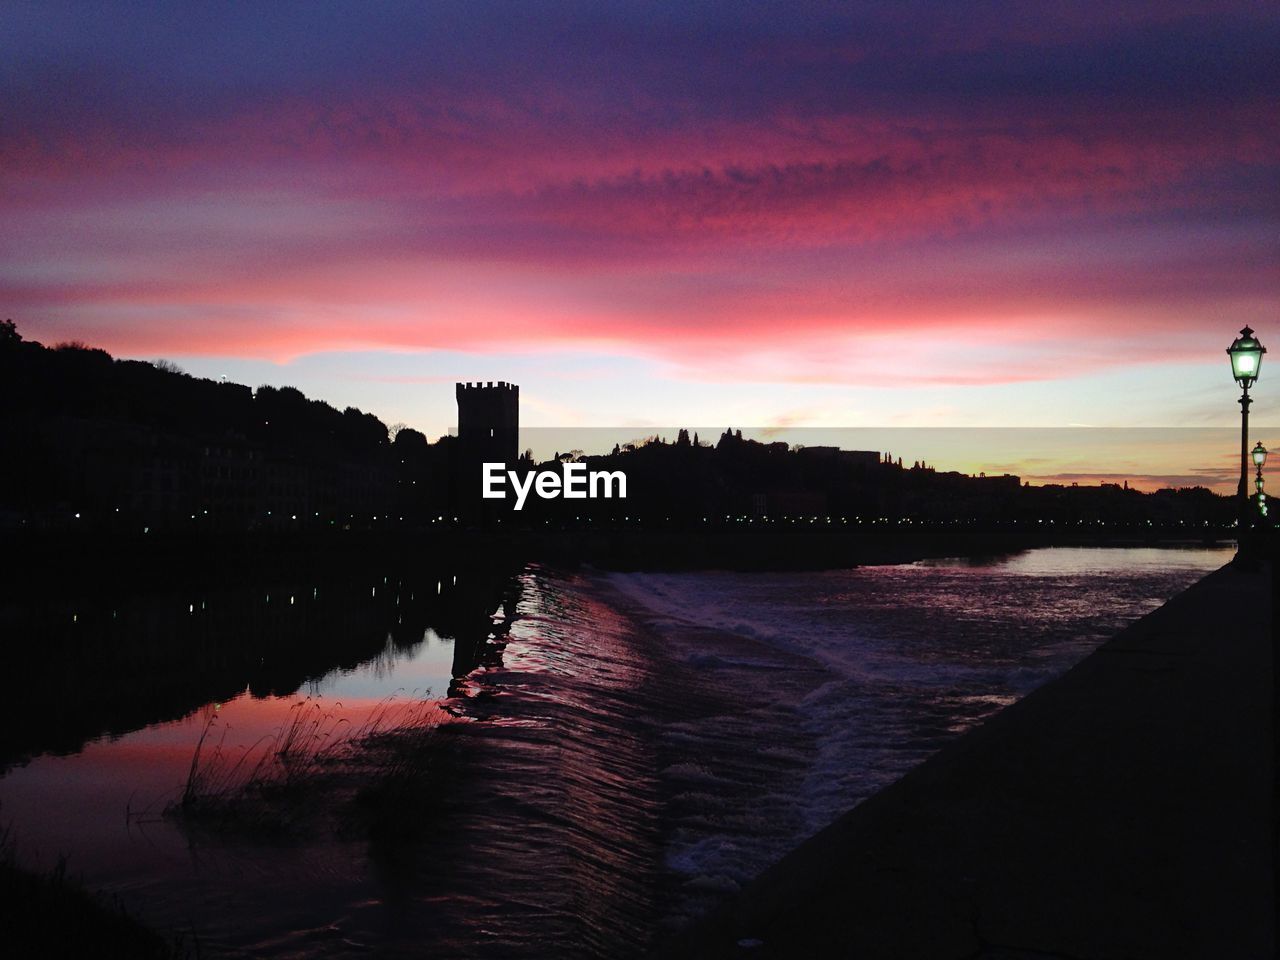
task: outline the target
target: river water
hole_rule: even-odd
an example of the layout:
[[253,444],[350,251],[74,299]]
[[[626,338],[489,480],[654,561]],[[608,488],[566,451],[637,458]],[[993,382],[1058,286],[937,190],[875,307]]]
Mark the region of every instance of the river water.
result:
[[[472,584],[449,574],[400,578],[392,571],[230,590],[171,589],[142,597],[66,598],[34,620],[54,638],[10,690],[0,807],[25,863],[47,869],[60,854],[88,885],[115,893],[144,920],[198,940],[204,956],[635,957],[725,896],[801,840],[968,728],[1072,666],[1113,633],[1230,559],[1229,549],[1049,548],[988,560],[954,560],[814,573],[570,574],[538,567]],[[425,789],[406,792],[363,827],[326,814],[280,835],[212,828],[164,813],[182,792],[200,736],[226,760],[253,753],[304,711],[326,736],[427,702],[435,731]],[[321,776],[309,785],[308,809],[351,805],[349,782]]]

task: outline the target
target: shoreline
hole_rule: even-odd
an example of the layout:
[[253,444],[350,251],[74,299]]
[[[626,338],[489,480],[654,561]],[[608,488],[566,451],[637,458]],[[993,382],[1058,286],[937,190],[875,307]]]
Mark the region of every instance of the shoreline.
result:
[[1035,956],[1166,958],[1271,957],[1275,946],[1273,876],[1270,571],[1243,573],[1227,565],[1125,629],[1072,668],[950,744],[783,857],[729,902],[654,954],[661,958],[783,957],[937,958]]

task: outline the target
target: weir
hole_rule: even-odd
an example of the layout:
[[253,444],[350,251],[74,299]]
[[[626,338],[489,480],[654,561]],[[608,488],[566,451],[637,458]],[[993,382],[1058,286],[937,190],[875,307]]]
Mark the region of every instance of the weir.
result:
[[1229,566],[1209,576],[1108,642],[1074,668],[950,745],[897,782],[858,806],[778,862],[723,908],[667,947],[663,957],[796,957],[921,958],[1038,956],[1155,958],[1266,957],[1275,956],[1274,702],[1271,568],[1246,572]]

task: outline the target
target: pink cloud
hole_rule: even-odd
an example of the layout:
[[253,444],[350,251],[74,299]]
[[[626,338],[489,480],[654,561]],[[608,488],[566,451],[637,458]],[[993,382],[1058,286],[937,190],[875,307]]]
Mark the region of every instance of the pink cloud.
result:
[[1008,117],[984,103],[961,121],[946,113],[817,112],[777,107],[750,119],[716,116],[703,123],[637,123],[659,104],[636,98],[619,120],[595,128],[600,112],[558,89],[536,85],[521,95],[481,92],[443,104],[430,95],[380,91],[323,105],[280,95],[191,128],[134,141],[105,123],[52,136],[19,135],[0,141],[0,166],[11,184],[0,299],[33,336],[86,338],[124,354],[199,353],[285,358],[314,351],[370,348],[500,350],[586,346],[658,359],[689,377],[893,384],[905,334],[918,378],[929,383],[974,384],[1067,376],[1117,363],[1117,348],[1160,332],[1156,362],[1202,355],[1204,318],[1273,313],[1280,298],[1270,228],[1229,212],[1256,206],[1259,217],[1274,216],[1248,172],[1280,163],[1280,138],[1268,103],[1241,101],[1219,111],[1062,104],[1049,114]]

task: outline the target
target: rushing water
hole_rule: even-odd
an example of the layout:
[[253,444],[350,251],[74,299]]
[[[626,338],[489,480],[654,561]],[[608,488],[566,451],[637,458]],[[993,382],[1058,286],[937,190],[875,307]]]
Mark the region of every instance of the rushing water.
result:
[[[1071,666],[1112,633],[1229,559],[1225,549],[1057,549],[980,562],[944,561],[820,573],[566,575],[534,567],[472,593],[466,604],[445,604],[458,585],[446,577],[420,583],[379,576],[350,579],[326,609],[326,588],[294,583],[249,614],[243,598],[161,596],[164,631],[198,633],[206,686],[173,684],[144,710],[148,658],[173,658],[171,645],[140,643],[131,668],[114,675],[89,657],[78,683],[53,671],[40,678],[87,707],[60,724],[53,742],[9,743],[9,754],[41,754],[0,779],[0,808],[29,863],[46,865],[59,853],[90,885],[111,889],[155,925],[196,932],[207,951],[288,957],[379,955],[623,957],[637,955],[865,796],[899,776],[949,739]],[[428,791],[406,795],[393,835],[317,828],[279,839],[195,829],[161,812],[178,795],[202,731],[214,730],[227,755],[250,750],[304,709],[338,723],[357,724],[393,695],[403,700],[440,699],[446,712]],[[200,605],[236,609],[228,623],[200,626]],[[229,654],[233,630],[252,655],[273,642],[277,661]],[[113,713],[110,684],[126,687],[132,708]],[[141,636],[157,616],[134,611],[128,630]]]

